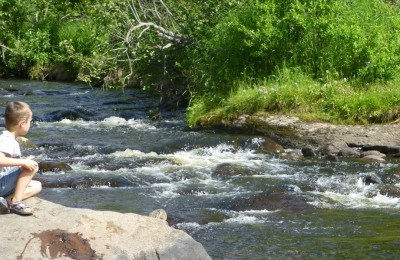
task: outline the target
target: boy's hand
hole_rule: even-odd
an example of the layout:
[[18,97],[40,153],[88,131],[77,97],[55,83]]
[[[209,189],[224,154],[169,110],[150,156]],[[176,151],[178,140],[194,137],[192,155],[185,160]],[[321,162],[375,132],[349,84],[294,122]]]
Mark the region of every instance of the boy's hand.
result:
[[24,163],[23,163],[22,167],[31,171],[33,171],[37,169],[38,169],[38,163],[35,161],[31,159],[24,159]]

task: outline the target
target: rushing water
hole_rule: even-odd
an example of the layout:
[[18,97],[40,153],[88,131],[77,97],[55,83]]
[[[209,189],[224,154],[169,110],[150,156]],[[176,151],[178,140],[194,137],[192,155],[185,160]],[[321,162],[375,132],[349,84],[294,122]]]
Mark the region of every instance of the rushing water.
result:
[[[155,108],[157,102],[138,90],[119,91],[96,89],[74,84],[0,80],[1,103],[13,100],[22,100],[30,103],[34,112],[34,123],[28,136],[38,147],[23,150],[24,155],[35,155],[38,161],[64,161],[72,167],[71,171],[45,172],[37,177],[46,185],[39,197],[67,206],[145,214],[161,207],[167,211],[171,225],[188,233],[203,245],[213,259],[335,259],[394,259],[400,257],[400,205],[398,196],[400,183],[366,185],[362,180],[365,175],[381,180],[389,174],[398,173],[398,161],[394,159],[385,164],[364,164],[343,160],[334,162],[318,159],[294,161],[281,159],[275,154],[256,153],[258,145],[264,140],[258,136],[243,136],[189,131],[184,124],[182,111],[173,113],[162,111],[161,121],[148,120],[148,111]],[[284,195],[290,201],[298,199],[305,204],[299,208],[279,208],[272,210],[251,207],[240,210],[236,207],[238,199],[259,195],[264,193]],[[223,164],[235,165],[255,174],[227,177],[215,176],[213,172],[217,166]],[[5,124],[1,118],[0,125]]]

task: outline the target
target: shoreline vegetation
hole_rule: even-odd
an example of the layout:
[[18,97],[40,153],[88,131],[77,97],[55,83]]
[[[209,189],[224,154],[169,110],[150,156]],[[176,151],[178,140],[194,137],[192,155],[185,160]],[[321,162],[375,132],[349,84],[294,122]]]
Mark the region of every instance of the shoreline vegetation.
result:
[[160,106],[170,109],[187,108],[186,118],[188,126],[195,128],[208,122],[212,125],[219,121],[236,119],[242,115],[254,115],[258,114],[295,116],[303,120],[355,125],[384,124],[400,119],[400,5],[398,1],[367,0],[345,1],[308,0],[284,1],[195,0],[187,2],[172,0],[133,1],[101,0],[60,1],[50,0],[33,1],[11,0],[0,0],[0,77],[28,78],[34,80],[74,81],[111,88],[141,88],[160,97]]

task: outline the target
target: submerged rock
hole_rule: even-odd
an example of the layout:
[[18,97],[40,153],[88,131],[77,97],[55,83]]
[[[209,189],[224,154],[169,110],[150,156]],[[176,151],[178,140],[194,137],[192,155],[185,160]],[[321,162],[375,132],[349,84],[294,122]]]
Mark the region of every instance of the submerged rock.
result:
[[279,154],[279,158],[283,159],[292,160],[300,160],[305,158],[300,150],[293,150],[295,151],[290,151]]
[[64,119],[75,120],[81,119],[85,120],[89,120],[95,115],[91,112],[82,107],[77,107],[77,108],[69,110],[61,110],[55,111],[50,113],[45,116],[48,122],[49,121],[60,121]]
[[385,158],[386,156],[386,154],[380,152],[375,150],[368,150],[370,151],[366,151],[361,153],[361,157],[372,156],[380,157],[381,158]]
[[378,176],[369,174],[361,174],[360,179],[361,177],[362,182],[366,185],[375,184],[380,184],[382,182]]
[[127,177],[122,175],[114,176],[97,176],[93,175],[81,176],[76,176],[54,175],[37,175],[34,178],[35,180],[39,180],[44,188],[69,188],[80,189],[96,187],[104,186],[109,187],[135,187],[139,185],[139,183],[133,179]]
[[46,171],[57,172],[61,171],[64,172],[71,171],[72,169],[72,167],[65,162],[59,161],[43,161],[38,163],[39,167],[39,172],[48,172]]
[[363,162],[372,163],[385,163],[386,161],[385,159],[380,156],[374,155],[368,155],[366,156],[365,156],[359,159]]
[[400,182],[400,172],[396,172],[392,173],[386,173],[382,178],[382,182],[386,184],[399,184]]
[[14,214],[1,215],[2,223],[24,223],[20,225],[2,225],[2,236],[0,246],[0,259],[53,259],[59,257],[77,259],[147,259],[153,260],[164,259],[211,259],[201,244],[197,242],[186,233],[168,226],[167,222],[156,218],[143,216],[131,213],[121,213],[106,211],[96,211],[88,209],[68,208],[37,198],[31,198],[26,203],[36,209],[33,217],[21,217]]
[[296,195],[281,193],[275,193],[267,191],[244,198],[238,198],[234,200],[230,209],[238,211],[255,210],[270,210],[268,211],[276,210],[280,210],[280,209],[297,211],[315,209],[316,207],[312,205],[307,203],[304,199]]
[[20,136],[16,138],[17,142],[19,143],[21,148],[24,149],[33,148],[37,148],[37,145],[28,139],[24,137]]
[[352,148],[349,147],[341,149],[338,153],[338,156],[347,157],[360,157],[360,152],[359,152]]
[[307,145],[301,149],[301,151],[304,157],[315,157],[316,155],[311,145]]
[[239,176],[249,176],[257,174],[253,171],[242,166],[234,164],[228,163],[223,163],[216,166],[212,173],[212,177],[220,177]]

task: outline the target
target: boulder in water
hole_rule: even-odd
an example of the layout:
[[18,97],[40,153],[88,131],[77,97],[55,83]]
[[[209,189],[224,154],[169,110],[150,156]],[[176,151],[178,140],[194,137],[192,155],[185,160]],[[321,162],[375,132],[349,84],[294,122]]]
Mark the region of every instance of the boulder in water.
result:
[[359,152],[352,148],[348,147],[344,148],[343,148],[338,152],[338,156],[347,157],[360,157],[360,152]]
[[253,171],[245,168],[245,167],[235,164],[227,163],[223,163],[216,166],[212,173],[212,177],[221,177],[240,176],[249,176],[257,174]]
[[301,149],[301,151],[304,157],[315,157],[316,155],[311,145],[307,145]]
[[256,194],[246,198],[235,198],[230,208],[230,209],[238,211],[255,210],[267,210],[271,211],[276,210],[289,210],[298,211],[314,209],[317,207],[307,203],[307,201],[297,195],[291,194],[279,193],[275,193],[268,191],[257,194]]
[[72,167],[65,162],[61,161],[42,161],[38,163],[39,165],[39,172],[45,172],[49,171],[54,172],[60,172],[60,171],[64,172],[71,171],[72,169]]

